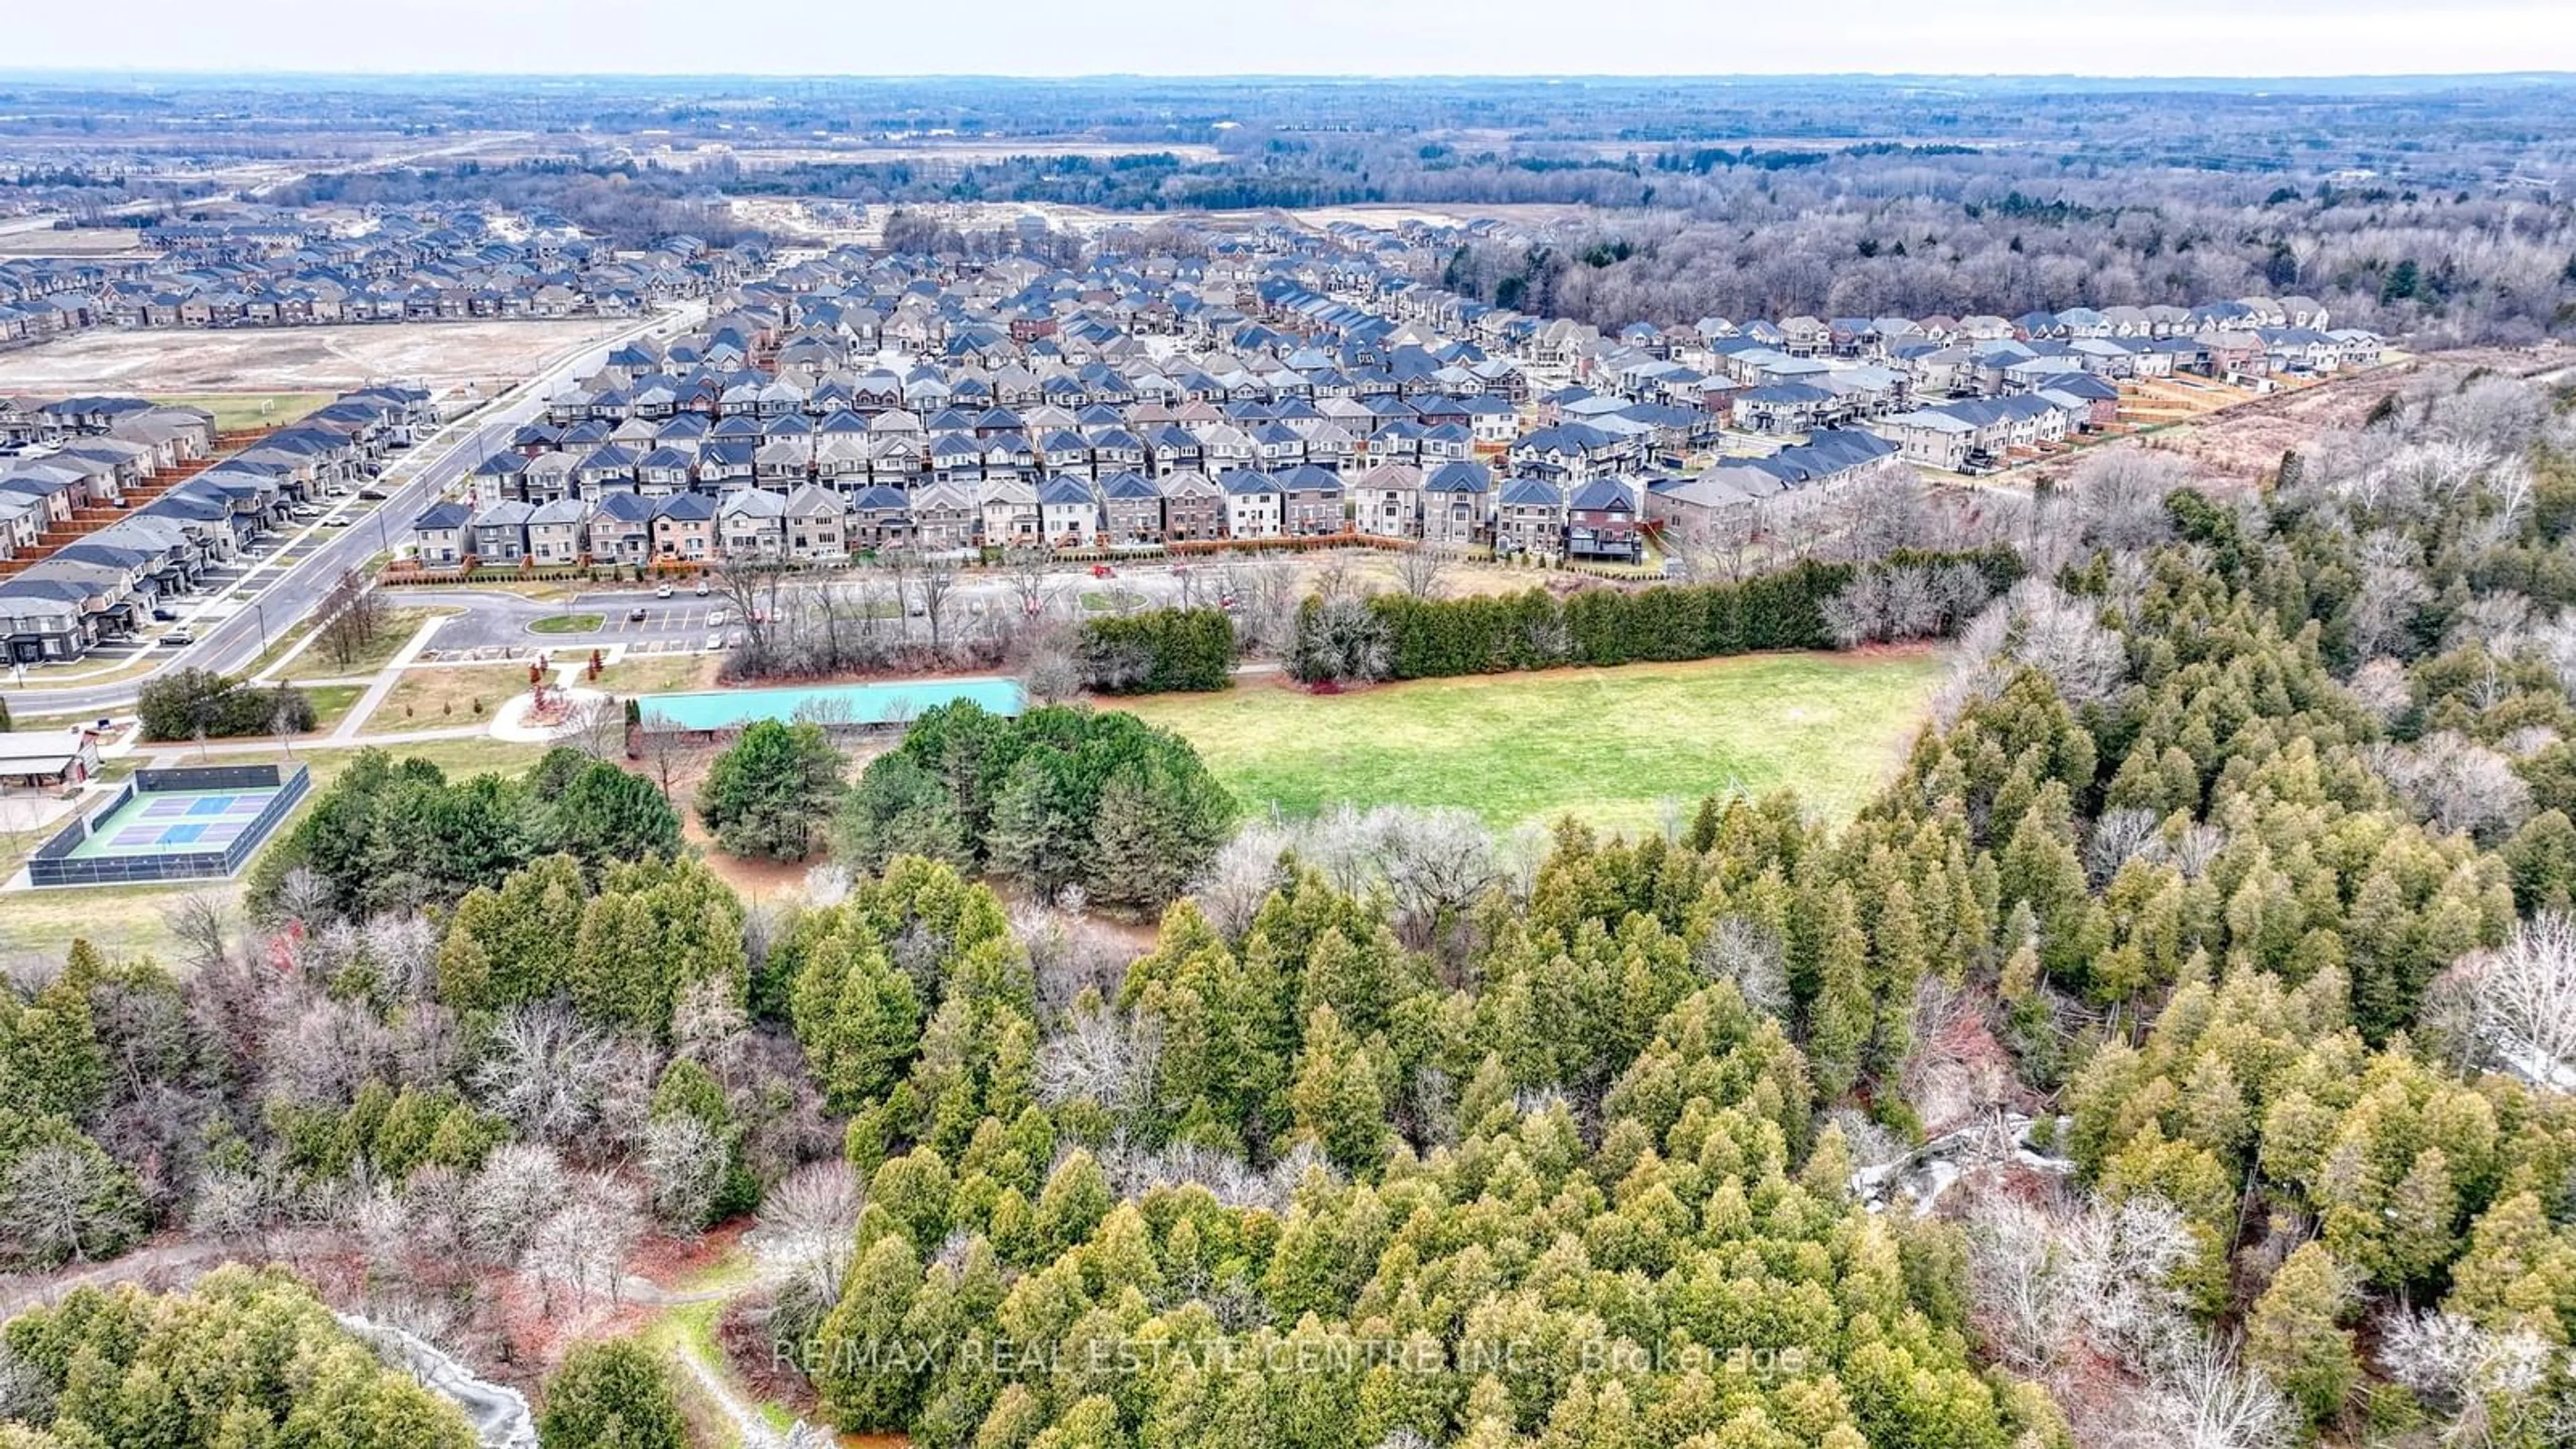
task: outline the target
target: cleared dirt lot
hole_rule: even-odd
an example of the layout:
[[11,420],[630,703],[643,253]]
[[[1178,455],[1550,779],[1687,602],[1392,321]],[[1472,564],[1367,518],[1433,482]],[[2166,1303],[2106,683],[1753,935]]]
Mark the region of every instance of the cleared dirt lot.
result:
[[89,228],[61,229],[45,227],[0,230],[0,257],[105,257],[139,253],[138,232],[130,228]]
[[0,356],[0,392],[63,395],[91,392],[329,391],[390,379],[416,380],[433,386],[525,376],[565,349],[610,335],[625,325],[611,318],[559,321],[422,323],[227,331],[92,331]]
[[2518,375],[2550,363],[2552,354],[2485,349],[2411,355],[2384,366],[2295,390],[2266,395],[2169,426],[2073,451],[2009,474],[2012,482],[2062,481],[2096,453],[2138,447],[2178,455],[2195,465],[2200,477],[2251,485],[2279,464],[2284,451],[2299,448],[2325,430],[2358,428],[2381,399],[2407,385],[2418,372],[2429,367],[2461,378],[2478,366]]

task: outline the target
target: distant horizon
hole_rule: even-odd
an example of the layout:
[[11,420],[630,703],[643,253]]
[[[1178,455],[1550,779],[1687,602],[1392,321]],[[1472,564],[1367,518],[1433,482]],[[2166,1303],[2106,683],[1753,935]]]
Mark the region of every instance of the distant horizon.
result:
[[2106,9],[2087,15],[2044,0],[1958,0],[1938,13],[1896,0],[1848,0],[1826,25],[1790,7],[1690,0],[1481,0],[1474,8],[1432,0],[1305,0],[1292,15],[1248,27],[1185,0],[1107,0],[1074,13],[1036,0],[994,0],[960,15],[903,7],[857,12],[818,0],[783,0],[736,18],[681,0],[630,0],[612,10],[575,0],[379,0],[361,27],[333,0],[261,0],[214,24],[204,7],[172,0],[130,0],[111,33],[65,24],[11,37],[10,73],[61,71],[80,75],[585,76],[679,79],[1216,78],[1750,78],[1851,77],[2138,79],[2466,79],[2576,73],[2576,31],[2561,0],[2468,0],[2431,16],[2417,0],[2165,0],[2152,14]]
[[2576,67],[2502,70],[2194,73],[2051,70],[1932,71],[1908,70],[1644,72],[1596,71],[1197,71],[1111,70],[1080,72],[916,72],[713,70],[703,71],[321,67],[264,69],[227,66],[116,67],[0,64],[0,82],[287,81],[326,79],[452,81],[508,79],[643,82],[1084,84],[1128,80],[1171,82],[1395,83],[1400,82],[1590,84],[1777,82],[2071,82],[2172,87],[2284,84],[2431,85],[2483,82],[2576,83]]

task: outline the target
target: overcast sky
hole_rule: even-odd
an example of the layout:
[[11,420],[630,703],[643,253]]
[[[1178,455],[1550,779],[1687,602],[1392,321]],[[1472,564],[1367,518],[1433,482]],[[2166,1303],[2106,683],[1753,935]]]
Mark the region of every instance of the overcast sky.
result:
[[1894,72],[2203,76],[2337,75],[2576,70],[2576,0],[1823,0],[1304,0],[1252,5],[1206,0],[970,0],[962,5],[863,0],[228,0],[122,0],[104,24],[62,5],[13,27],[0,66],[154,70],[435,71],[947,75],[1204,74],[1689,74]]

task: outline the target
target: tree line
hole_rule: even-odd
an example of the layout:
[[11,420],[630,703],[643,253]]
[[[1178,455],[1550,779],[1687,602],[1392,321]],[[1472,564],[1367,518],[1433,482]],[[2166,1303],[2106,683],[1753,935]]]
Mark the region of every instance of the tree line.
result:
[[1940,635],[1962,627],[1989,594],[2007,587],[2019,576],[2019,561],[2009,549],[1993,548],[1963,555],[1920,555],[1901,550],[1869,566],[1809,560],[1738,582],[1655,586],[1639,590],[1589,589],[1564,597],[1535,588],[1515,594],[1440,598],[1393,592],[1364,596],[1319,592],[1302,603],[1287,660],[1291,674],[1306,682],[1412,679],[1551,668],[1701,659],[1768,650],[1824,649],[1855,640],[1839,637],[1837,608],[1894,571],[1966,565],[1958,598],[1943,600],[1909,637]]

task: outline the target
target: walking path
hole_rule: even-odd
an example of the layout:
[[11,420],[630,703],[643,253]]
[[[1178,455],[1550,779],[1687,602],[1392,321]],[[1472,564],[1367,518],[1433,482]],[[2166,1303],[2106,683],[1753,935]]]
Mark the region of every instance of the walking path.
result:
[[333,745],[355,742],[359,730],[399,682],[402,670],[422,652],[429,639],[450,616],[434,615],[424,621],[412,637],[377,674],[375,679],[328,738]]

